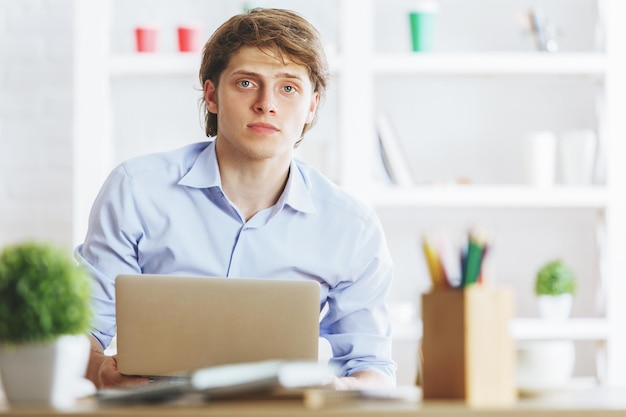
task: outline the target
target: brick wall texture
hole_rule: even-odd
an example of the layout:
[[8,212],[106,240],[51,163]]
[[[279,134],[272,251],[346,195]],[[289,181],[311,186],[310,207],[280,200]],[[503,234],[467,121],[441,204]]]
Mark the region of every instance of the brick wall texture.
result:
[[30,239],[46,240],[70,248],[72,244],[73,98],[73,37],[73,0],[0,0],[0,246]]

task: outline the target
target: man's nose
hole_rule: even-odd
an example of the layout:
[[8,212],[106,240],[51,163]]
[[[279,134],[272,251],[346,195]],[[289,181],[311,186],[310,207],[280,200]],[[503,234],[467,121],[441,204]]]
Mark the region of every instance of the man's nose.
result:
[[275,113],[277,109],[276,96],[272,89],[267,88],[263,88],[259,90],[257,102],[255,104],[255,110],[260,113]]

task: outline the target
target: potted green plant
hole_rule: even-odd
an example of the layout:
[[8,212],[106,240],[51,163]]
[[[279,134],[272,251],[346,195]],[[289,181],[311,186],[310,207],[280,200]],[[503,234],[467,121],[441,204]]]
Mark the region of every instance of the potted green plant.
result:
[[535,293],[538,298],[538,304],[540,313],[542,317],[557,319],[564,319],[570,316],[573,297],[576,289],[576,278],[572,270],[561,260],[554,260],[542,266],[537,273],[535,284]]
[[84,377],[90,345],[86,335],[91,319],[89,278],[87,272],[80,268],[65,250],[48,243],[25,242],[5,247],[0,253],[0,370],[6,395],[10,403],[42,403],[60,407],[72,404],[78,395],[94,388]]

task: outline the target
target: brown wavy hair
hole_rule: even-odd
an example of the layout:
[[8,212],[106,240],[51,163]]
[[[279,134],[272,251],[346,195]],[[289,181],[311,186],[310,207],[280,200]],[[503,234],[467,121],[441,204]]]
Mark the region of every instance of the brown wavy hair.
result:
[[[217,88],[220,76],[229,63],[230,57],[244,47],[256,47],[262,50],[277,50],[281,56],[306,67],[315,92],[319,93],[320,103],[324,97],[329,76],[328,65],[319,33],[315,27],[297,13],[288,10],[265,8],[256,8],[245,13],[233,16],[219,27],[208,40],[204,47],[201,67],[198,76],[203,87],[207,80],[211,80]],[[200,100],[204,112],[206,135],[210,137],[217,135],[217,115],[208,111],[204,97]],[[312,122],[304,126],[301,139],[317,119],[317,113]]]

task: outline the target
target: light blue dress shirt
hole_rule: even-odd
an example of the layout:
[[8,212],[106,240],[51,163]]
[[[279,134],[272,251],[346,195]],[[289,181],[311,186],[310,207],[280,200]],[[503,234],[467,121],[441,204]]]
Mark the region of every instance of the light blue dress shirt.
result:
[[396,366],[391,357],[390,328],[385,299],[392,281],[393,267],[380,223],[371,210],[341,190],[313,168],[294,158],[285,190],[275,205],[257,213],[247,222],[223,192],[215,151],[214,142],[200,142],[171,152],[148,155],[125,162],[111,172],[92,207],[86,241],[75,249],[76,258],[96,277],[93,292],[94,321],[92,333],[106,348],[116,332],[115,313],[115,276],[124,273],[143,273],[238,277],[304,279],[317,281],[321,287],[320,310],[328,303],[328,310],[320,322],[320,335],[329,341],[333,354],[332,364],[339,367],[343,376],[362,370],[379,370],[395,379]]

